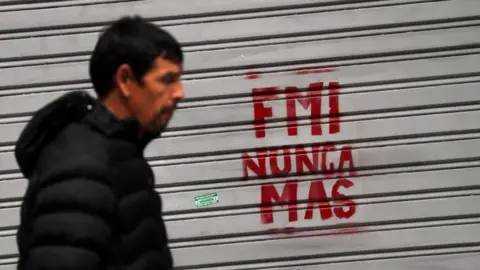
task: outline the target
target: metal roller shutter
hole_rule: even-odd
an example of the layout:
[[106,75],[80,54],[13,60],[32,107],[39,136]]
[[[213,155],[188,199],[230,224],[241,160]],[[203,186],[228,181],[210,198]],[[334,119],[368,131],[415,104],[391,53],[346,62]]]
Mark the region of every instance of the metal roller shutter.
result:
[[15,239],[20,203],[26,184],[18,170],[12,152],[15,141],[33,111],[67,91],[81,89],[91,90],[88,77],[87,62],[100,28],[121,15],[139,13],[170,31],[183,43],[186,54],[186,97],[167,132],[147,148],[146,154],[156,174],[158,191],[164,199],[164,212],[177,269],[296,269],[300,270],[385,269],[476,269],[480,259],[480,219],[478,207],[480,200],[480,43],[480,0],[379,0],[375,1],[321,0],[177,0],[165,5],[156,0],[84,2],[79,0],[25,4],[0,0],[0,270],[15,270],[17,249]]

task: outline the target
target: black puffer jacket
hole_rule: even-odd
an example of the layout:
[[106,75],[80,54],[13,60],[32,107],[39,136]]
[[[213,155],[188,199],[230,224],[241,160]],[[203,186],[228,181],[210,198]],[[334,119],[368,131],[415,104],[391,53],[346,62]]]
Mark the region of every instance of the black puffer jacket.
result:
[[147,134],[139,141],[139,126],[135,120],[118,120],[101,104],[83,92],[74,92],[65,95],[44,107],[36,113],[21,135],[17,143],[15,153],[21,171],[29,181],[21,211],[21,222],[17,236],[20,257],[18,265],[19,270],[108,270],[112,269],[151,270],[172,269],[172,258],[167,242],[167,236],[161,213],[162,207],[160,197],[154,190],[154,176],[152,170],[143,158],[143,151],[148,142],[159,134]]

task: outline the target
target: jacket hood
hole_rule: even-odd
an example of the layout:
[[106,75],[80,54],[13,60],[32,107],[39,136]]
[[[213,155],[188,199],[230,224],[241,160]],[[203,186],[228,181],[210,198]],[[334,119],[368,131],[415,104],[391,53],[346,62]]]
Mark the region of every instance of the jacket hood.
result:
[[42,151],[67,125],[80,120],[86,116],[90,109],[95,103],[95,99],[86,92],[82,91],[75,91],[66,94],[47,104],[36,112],[21,133],[15,145],[15,157],[21,171],[26,178],[30,178],[32,174]]

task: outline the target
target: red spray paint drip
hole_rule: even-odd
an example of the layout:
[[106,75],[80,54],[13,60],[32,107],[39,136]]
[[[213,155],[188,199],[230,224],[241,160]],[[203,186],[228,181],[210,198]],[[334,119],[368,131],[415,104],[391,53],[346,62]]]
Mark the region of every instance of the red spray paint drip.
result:
[[250,71],[245,74],[245,79],[252,80],[257,79],[261,77],[261,74],[255,71]]

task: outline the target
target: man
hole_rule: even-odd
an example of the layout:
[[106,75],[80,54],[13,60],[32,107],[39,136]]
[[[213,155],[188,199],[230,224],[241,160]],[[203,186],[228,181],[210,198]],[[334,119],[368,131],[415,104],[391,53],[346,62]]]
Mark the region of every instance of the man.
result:
[[154,189],[154,174],[142,155],[147,144],[164,130],[184,92],[180,77],[182,72],[183,54],[178,42],[169,34],[139,17],[124,17],[115,22],[102,33],[96,45],[90,60],[90,76],[98,98],[94,99],[85,92],[78,91],[65,94],[37,111],[20,136],[15,149],[16,160],[22,172],[29,182],[21,210],[21,222],[17,236],[19,255],[18,270],[71,270],[129,269],[133,270],[154,269],[172,269],[173,264],[162,214],[161,199]]

